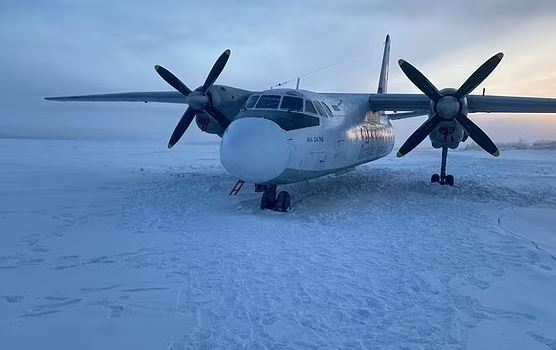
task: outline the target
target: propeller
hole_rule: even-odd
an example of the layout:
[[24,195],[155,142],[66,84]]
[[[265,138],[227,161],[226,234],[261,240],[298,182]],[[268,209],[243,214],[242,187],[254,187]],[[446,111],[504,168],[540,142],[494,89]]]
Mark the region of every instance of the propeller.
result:
[[189,106],[179,121],[171,136],[168,144],[168,148],[172,148],[179,140],[183,135],[190,125],[197,113],[204,113],[215,120],[222,128],[226,129],[231,122],[213,106],[211,97],[208,93],[209,88],[213,85],[222,72],[232,52],[228,49],[222,53],[213,66],[202,86],[192,91],[170,71],[159,65],[155,65],[155,70],[163,80],[186,97],[186,102]]
[[402,157],[411,151],[418,145],[443,121],[456,120],[470,137],[482,148],[493,156],[499,156],[500,153],[497,147],[487,134],[467,117],[467,96],[489,76],[499,64],[503,57],[503,53],[498,53],[489,59],[474,72],[463,84],[458,90],[440,91],[418,70],[408,62],[402,59],[399,60],[400,67],[407,77],[432,101],[433,109],[433,116],[420,126],[406,141],[399,149],[397,156]]

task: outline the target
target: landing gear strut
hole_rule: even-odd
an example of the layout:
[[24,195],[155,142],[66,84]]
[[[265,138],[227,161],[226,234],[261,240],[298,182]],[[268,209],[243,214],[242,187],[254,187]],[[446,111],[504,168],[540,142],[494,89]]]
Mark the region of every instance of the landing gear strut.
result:
[[447,163],[448,147],[443,145],[442,150],[441,172],[439,176],[439,174],[433,174],[431,177],[431,183],[440,183],[441,185],[445,185],[454,186],[454,179],[453,175],[446,175],[446,165]]
[[262,210],[269,209],[281,212],[287,212],[291,208],[290,201],[290,194],[286,191],[282,191],[276,194],[277,189],[277,185],[261,185],[264,186],[264,191],[262,196],[261,201],[260,207]]

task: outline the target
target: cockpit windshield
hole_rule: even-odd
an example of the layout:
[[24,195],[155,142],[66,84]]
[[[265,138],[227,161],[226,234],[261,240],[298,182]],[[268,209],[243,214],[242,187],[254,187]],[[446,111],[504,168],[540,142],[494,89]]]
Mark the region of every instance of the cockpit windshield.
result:
[[[271,120],[280,126],[283,130],[288,131],[318,126],[320,125],[320,119],[311,100],[305,100],[302,93],[295,91],[268,91],[261,94],[255,94],[250,96],[245,103],[238,118],[263,118]],[[323,116],[327,116],[321,105]]]
[[[293,91],[289,90],[284,93],[283,91],[267,91],[266,94],[255,94],[250,96],[242,107],[242,111],[245,111],[254,109],[281,110],[291,112],[297,112],[323,116],[321,117],[329,118],[333,117],[333,113],[330,107],[325,102],[308,99],[305,99],[303,94],[297,91]],[[338,106],[333,106],[335,110],[339,111]]]
[[244,106],[245,109],[250,109],[254,107],[260,96],[258,95],[251,95],[246,102]]
[[261,96],[257,103],[255,107],[257,109],[278,109],[278,107],[280,103],[281,96],[279,95],[265,95]]
[[280,109],[290,111],[303,111],[303,99],[298,97],[284,96],[282,100],[282,102],[280,106]]

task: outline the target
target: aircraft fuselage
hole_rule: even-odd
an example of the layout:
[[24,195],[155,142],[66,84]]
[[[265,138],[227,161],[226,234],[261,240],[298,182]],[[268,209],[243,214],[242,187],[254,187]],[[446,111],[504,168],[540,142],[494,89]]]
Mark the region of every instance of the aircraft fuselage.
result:
[[[394,144],[394,136],[392,126],[384,113],[369,111],[369,99],[367,94],[317,94],[306,90],[267,90],[266,92],[252,94],[258,101],[248,101],[222,136],[220,156],[223,167],[233,175],[246,181],[264,184],[289,184],[349,170],[358,165],[384,157],[390,153]],[[286,101],[297,99],[303,99],[303,107],[299,100],[288,109]],[[314,108],[308,108],[307,103],[313,104]]]

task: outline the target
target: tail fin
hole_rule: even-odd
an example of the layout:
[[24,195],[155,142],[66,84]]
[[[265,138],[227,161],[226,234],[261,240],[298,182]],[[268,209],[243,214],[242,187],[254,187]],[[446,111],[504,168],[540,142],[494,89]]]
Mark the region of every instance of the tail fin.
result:
[[377,93],[380,94],[387,93],[388,87],[389,64],[390,56],[390,36],[387,34],[386,38],[383,58],[378,88]]

